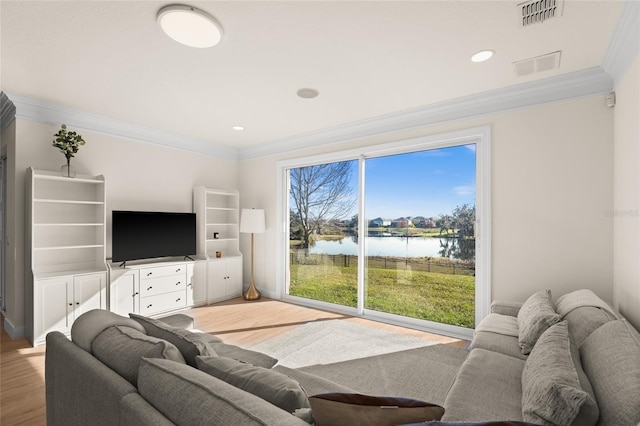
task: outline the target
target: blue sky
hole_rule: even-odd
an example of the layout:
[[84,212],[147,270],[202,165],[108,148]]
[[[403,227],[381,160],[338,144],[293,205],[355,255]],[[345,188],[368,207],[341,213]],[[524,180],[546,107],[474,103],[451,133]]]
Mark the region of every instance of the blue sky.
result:
[[[365,173],[366,186],[365,203],[367,220],[379,217],[393,219],[403,216],[422,216],[429,217],[449,213],[457,206],[464,204],[475,204],[475,144],[369,159],[366,160]],[[353,189],[357,192],[357,160],[353,176],[354,182]]]

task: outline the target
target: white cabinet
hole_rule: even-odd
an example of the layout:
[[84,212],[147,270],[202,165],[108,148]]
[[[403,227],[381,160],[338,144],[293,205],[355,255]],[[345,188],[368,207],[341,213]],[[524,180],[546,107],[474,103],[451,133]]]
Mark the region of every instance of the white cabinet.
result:
[[75,319],[83,313],[93,309],[106,308],[106,272],[100,273],[71,276],[64,276],[42,279],[37,279],[34,283],[34,298],[33,345],[45,343],[46,334],[55,330],[68,334]]
[[127,269],[121,270],[112,268],[110,270],[110,310],[122,316],[128,316],[129,313],[139,313],[139,274],[137,270]]
[[130,313],[135,313],[146,316],[151,316],[192,306],[205,303],[206,262],[202,259],[193,261],[170,261],[153,263],[135,262],[127,262],[126,266],[110,263],[110,310],[126,317]]
[[25,278],[25,335],[33,345],[44,342],[44,333],[54,330],[68,332],[74,319],[82,312],[96,308],[106,308],[105,291],[106,276],[105,249],[106,236],[105,231],[105,181],[103,176],[78,175],[74,178],[63,177],[59,172],[40,171],[28,168],[26,179],[27,216],[26,221],[26,263],[29,271]]
[[208,264],[207,295],[207,302],[210,303],[235,297],[242,295],[242,257],[231,257],[224,259],[209,259]]
[[207,259],[206,268],[206,299],[207,303],[233,298],[242,295],[242,255],[239,249],[239,195],[237,191],[207,188],[202,186],[194,187],[194,211],[197,216],[197,246],[198,254],[203,256]]

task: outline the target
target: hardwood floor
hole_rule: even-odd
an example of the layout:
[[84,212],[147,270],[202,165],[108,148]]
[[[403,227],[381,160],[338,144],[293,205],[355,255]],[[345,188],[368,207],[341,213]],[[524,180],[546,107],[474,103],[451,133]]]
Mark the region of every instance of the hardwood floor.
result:
[[[194,317],[196,328],[202,331],[219,335],[225,342],[241,346],[250,346],[286,332],[307,322],[338,319],[366,324],[442,343],[462,347],[466,346],[466,341],[366,320],[269,299],[247,302],[239,298],[216,304],[189,309],[181,312]],[[26,425],[33,426],[46,424],[44,384],[44,364],[45,346],[32,347],[25,339],[12,340],[2,327],[0,341],[0,426]]]

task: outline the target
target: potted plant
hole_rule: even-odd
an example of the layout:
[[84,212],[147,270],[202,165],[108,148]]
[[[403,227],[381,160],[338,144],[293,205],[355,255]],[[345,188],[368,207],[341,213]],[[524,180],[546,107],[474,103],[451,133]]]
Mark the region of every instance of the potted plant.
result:
[[65,124],[62,124],[60,129],[54,136],[55,138],[52,145],[60,150],[65,155],[67,163],[61,167],[63,176],[71,177],[75,177],[75,171],[71,168],[70,163],[71,158],[78,152],[80,146],[85,144],[85,142],[81,135],[74,131],[68,131]]

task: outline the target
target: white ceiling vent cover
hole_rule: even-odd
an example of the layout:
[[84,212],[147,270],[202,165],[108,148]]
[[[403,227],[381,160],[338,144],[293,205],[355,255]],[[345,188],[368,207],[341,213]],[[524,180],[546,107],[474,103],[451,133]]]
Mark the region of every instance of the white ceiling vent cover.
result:
[[536,0],[517,4],[520,11],[520,22],[523,27],[533,24],[543,22],[546,20],[562,15],[562,12],[564,0]]
[[561,51],[558,51],[551,53],[528,59],[523,60],[513,63],[515,71],[517,77],[520,77],[540,72],[558,69],[560,63]]

